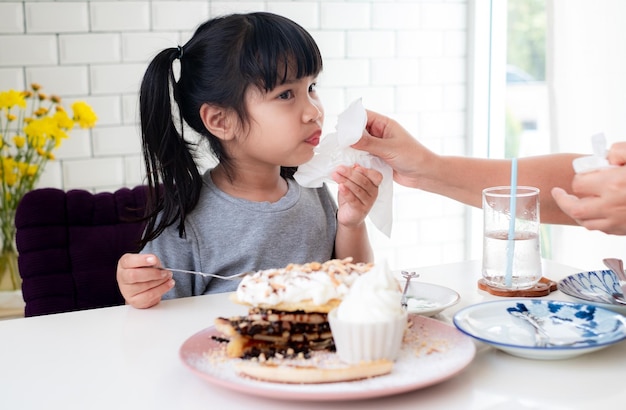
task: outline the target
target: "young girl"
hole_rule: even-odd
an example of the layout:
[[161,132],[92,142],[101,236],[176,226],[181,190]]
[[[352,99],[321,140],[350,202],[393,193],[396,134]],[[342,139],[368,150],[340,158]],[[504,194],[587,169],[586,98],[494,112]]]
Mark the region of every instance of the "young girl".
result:
[[[144,156],[151,195],[147,207],[147,226],[143,237],[141,254],[126,254],[118,261],[117,276],[120,289],[128,304],[141,308],[153,306],[163,299],[235,290],[238,282],[160,270],[161,266],[214,273],[227,276],[243,272],[280,267],[288,264],[351,257],[356,261],[371,261],[373,257],[364,220],[376,199],[382,175],[376,171],[357,167],[338,167],[333,178],[339,183],[338,209],[326,187],[315,189],[300,187],[292,178],[297,166],[311,160],[322,133],[323,109],[316,92],[316,78],[322,69],[322,57],[310,33],[289,19],[268,12],[231,15],[210,20],[199,27],[191,39],[182,47],[165,49],[149,65],[140,89],[140,110]],[[194,159],[203,141],[207,141],[219,164],[202,175]],[[202,137],[197,145],[189,141],[184,131],[187,124]],[[177,82],[173,66],[176,59],[180,61],[180,75]],[[176,103],[173,110],[170,91]]]

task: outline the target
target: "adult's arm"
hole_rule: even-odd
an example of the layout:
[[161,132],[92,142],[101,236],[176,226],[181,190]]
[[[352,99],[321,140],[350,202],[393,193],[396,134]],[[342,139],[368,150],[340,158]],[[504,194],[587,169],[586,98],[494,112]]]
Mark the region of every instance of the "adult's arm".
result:
[[[472,206],[481,207],[482,190],[488,186],[510,185],[511,160],[504,159],[500,160],[457,156],[444,156],[436,154],[425,147],[398,123],[390,118],[368,110],[368,119],[364,136],[352,147],[370,152],[386,161],[394,170],[394,180],[399,184],[446,196]],[[569,187],[575,174],[572,165],[572,160],[581,155],[577,154],[552,154],[518,159],[518,185],[534,186],[540,188],[541,218],[543,223],[568,224],[576,224],[573,219],[560,210],[551,194],[552,187]]]

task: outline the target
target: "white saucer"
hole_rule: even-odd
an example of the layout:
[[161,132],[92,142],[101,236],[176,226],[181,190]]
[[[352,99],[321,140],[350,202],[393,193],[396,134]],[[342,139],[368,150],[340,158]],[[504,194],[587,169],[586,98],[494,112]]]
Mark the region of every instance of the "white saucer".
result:
[[[545,360],[564,359],[592,352],[626,339],[626,318],[615,312],[592,305],[551,300],[529,299],[513,299],[481,303],[467,307],[457,312],[453,319],[454,324],[461,332],[510,354],[524,358]],[[543,347],[535,346],[535,330],[530,324],[510,314],[510,311],[527,312],[535,316],[549,336],[549,341],[556,344]]]
[[407,312],[417,314],[424,316],[432,316],[439,313],[445,309],[455,305],[460,299],[460,295],[452,289],[438,285],[420,282],[414,279],[409,285],[407,296]]

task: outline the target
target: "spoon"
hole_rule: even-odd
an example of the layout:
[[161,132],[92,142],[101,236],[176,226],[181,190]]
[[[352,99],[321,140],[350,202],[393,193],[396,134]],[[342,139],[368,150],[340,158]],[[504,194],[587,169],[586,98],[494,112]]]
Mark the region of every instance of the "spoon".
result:
[[622,305],[626,305],[626,299],[624,299],[624,295],[619,293],[612,293],[611,295],[613,299],[613,301],[617,302],[617,303]]
[[624,272],[623,261],[617,258],[606,258],[602,260],[606,266],[615,273],[620,281],[626,282],[626,273]]
[[406,279],[406,282],[403,291],[401,301],[401,305],[405,310],[407,307],[407,297],[406,295],[408,290],[409,284],[411,279],[419,277],[419,273],[413,272],[401,271],[401,275]]

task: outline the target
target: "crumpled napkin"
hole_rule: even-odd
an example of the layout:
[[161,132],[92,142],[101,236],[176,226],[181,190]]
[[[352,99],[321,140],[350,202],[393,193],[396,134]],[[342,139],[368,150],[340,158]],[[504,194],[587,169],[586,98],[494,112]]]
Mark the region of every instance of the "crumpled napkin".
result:
[[613,168],[614,166],[609,163],[607,158],[606,139],[604,133],[593,134],[591,138],[592,141],[593,155],[575,158],[572,164],[576,173],[585,173],[602,169]]
[[367,121],[367,115],[360,98],[351,104],[346,110],[339,115],[336,127],[336,132],[326,135],[315,149],[315,154],[309,162],[299,166],[294,177],[299,184],[305,187],[321,187],[324,182],[334,182],[331,177],[332,172],[340,165],[350,166],[358,164],[366,168],[372,168],[382,173],[383,179],[379,187],[378,196],[369,214],[370,221],[382,232],[390,238],[392,225],[393,187],[393,171],[391,167],[379,158],[365,151],[355,149],[350,146],[357,142],[361,137]]

